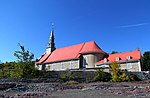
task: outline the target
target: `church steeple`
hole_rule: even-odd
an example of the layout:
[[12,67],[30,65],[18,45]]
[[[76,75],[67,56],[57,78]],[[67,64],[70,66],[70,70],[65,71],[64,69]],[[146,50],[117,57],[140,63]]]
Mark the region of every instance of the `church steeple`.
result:
[[53,52],[56,48],[55,49],[54,36],[54,27],[52,23],[52,28],[50,37],[46,51],[47,54],[49,54]]

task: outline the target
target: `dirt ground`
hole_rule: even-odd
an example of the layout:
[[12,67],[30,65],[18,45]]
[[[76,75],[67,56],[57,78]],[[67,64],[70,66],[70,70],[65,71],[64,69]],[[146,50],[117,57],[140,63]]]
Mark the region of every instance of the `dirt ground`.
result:
[[[120,83],[104,82],[88,83],[84,83],[71,85],[52,83],[24,83],[22,84],[18,83],[17,86],[10,88],[2,90],[0,90],[0,98],[150,98],[150,80],[146,80],[148,81],[132,82],[124,82]],[[3,84],[5,84],[4,82]]]

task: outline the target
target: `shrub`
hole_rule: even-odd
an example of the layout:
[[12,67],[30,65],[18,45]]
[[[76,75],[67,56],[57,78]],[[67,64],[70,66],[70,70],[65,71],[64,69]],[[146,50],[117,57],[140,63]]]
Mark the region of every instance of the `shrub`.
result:
[[10,71],[10,77],[13,78],[21,78],[22,76],[22,72],[18,71],[16,71],[12,70],[14,71]]
[[113,63],[109,66],[109,69],[112,75],[112,81],[114,82],[118,82],[129,81],[130,80],[128,76],[122,71],[121,71],[119,67],[121,66],[115,62]]
[[99,69],[96,74],[94,78],[94,81],[100,81],[107,82],[111,80],[111,74],[103,71],[102,69]]
[[72,80],[76,78],[74,74],[70,73],[72,74],[67,73],[69,74],[61,74],[60,77],[61,79],[66,80]]
[[4,72],[1,68],[0,71],[0,77],[4,77]]

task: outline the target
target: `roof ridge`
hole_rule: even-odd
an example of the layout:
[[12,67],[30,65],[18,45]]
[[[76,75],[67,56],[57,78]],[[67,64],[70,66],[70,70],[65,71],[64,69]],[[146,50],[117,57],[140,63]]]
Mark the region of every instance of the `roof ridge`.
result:
[[80,53],[80,52],[83,48],[86,42],[81,43],[83,44],[80,50],[79,49],[79,54],[76,55],[76,58]]
[[49,57],[52,53],[48,54],[48,55],[45,60],[44,60],[40,63],[44,63]]
[[[56,50],[63,49],[64,48],[72,47],[72,46],[80,45],[84,43],[77,43],[77,44],[73,44],[69,46],[64,46],[64,47],[57,48]],[[85,43],[85,42],[84,42]]]
[[[42,55],[38,62],[35,63],[40,64],[41,64],[45,62],[49,57],[51,54],[52,53],[48,54],[46,53]],[[47,55],[47,56],[44,60],[40,61],[43,57],[44,58],[45,55]]]

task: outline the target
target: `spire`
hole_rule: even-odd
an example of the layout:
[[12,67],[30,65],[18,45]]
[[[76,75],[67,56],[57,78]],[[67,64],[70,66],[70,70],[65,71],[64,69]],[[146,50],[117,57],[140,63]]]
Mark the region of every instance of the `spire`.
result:
[[52,23],[52,28],[50,37],[46,51],[47,54],[49,54],[55,50],[56,48],[55,49],[54,36],[54,25]]

